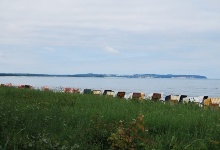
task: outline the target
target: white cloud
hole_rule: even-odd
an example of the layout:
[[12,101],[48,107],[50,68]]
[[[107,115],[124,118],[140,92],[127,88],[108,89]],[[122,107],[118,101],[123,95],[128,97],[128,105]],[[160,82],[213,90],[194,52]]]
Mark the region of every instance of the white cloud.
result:
[[106,46],[104,50],[108,53],[113,54],[119,54],[119,51],[111,47],[107,46]]
[[5,57],[3,53],[1,51],[0,53],[0,58],[4,58]]
[[47,51],[45,52],[54,52],[56,50],[54,48],[50,47],[45,47],[43,48]]
[[216,1],[211,3],[204,0],[199,6],[195,1],[183,1],[169,0],[165,1],[157,0],[153,1],[141,0],[134,1],[116,0],[96,0],[92,1],[86,0],[83,1],[71,0],[60,1],[56,0],[51,1],[51,0],[46,1],[40,0],[37,2],[26,0],[21,1],[6,1],[0,2],[0,9],[1,11],[0,18],[2,18],[1,24],[8,30],[15,32],[24,34],[23,32],[39,33],[40,30],[54,27],[58,27],[64,30],[68,27],[70,31],[78,28],[82,30],[86,29],[117,30],[121,31],[138,32],[161,31],[176,31],[180,30],[189,31],[206,31],[220,29],[220,11],[215,8],[220,2]]

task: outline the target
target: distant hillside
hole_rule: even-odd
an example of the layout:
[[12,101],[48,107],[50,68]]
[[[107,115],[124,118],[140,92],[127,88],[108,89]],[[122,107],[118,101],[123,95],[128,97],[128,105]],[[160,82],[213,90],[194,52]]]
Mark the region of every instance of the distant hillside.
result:
[[141,74],[125,75],[109,74],[95,74],[91,73],[85,74],[81,74],[65,75],[48,74],[37,74],[21,73],[0,73],[0,76],[31,76],[48,77],[116,77],[133,78],[188,78],[203,79],[207,79],[207,77],[206,76],[196,75],[175,75],[169,74],[165,75],[151,74]]

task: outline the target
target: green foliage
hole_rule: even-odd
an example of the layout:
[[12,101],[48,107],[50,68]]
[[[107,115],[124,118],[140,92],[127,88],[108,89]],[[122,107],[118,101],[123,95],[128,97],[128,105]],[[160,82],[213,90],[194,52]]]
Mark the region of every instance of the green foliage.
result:
[[[0,149],[127,149],[204,149],[220,149],[220,115],[218,111],[209,109],[204,110],[196,105],[176,105],[164,104],[159,102],[145,101],[140,102],[136,101],[129,101],[105,96],[73,94],[57,92],[26,89],[19,89],[10,87],[0,87]],[[128,122],[134,119],[131,123]]]

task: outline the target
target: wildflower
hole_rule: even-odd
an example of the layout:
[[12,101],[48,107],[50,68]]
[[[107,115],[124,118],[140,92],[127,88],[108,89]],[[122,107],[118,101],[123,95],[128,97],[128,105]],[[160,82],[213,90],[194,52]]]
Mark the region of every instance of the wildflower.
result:
[[44,138],[42,141],[45,143],[49,143],[46,141],[48,140]]
[[64,144],[61,148],[61,150],[67,149],[67,148]]
[[29,143],[28,146],[31,147],[33,146],[33,143]]
[[77,144],[73,144],[75,145],[70,148],[72,149],[78,149],[80,146]]

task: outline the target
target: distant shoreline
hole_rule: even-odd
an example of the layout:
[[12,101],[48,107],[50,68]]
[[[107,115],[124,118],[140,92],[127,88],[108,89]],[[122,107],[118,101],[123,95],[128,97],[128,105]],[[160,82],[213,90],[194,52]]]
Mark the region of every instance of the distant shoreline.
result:
[[153,74],[140,74],[126,75],[108,74],[95,74],[91,73],[85,74],[80,74],[66,75],[48,74],[39,74],[21,73],[0,73],[0,76],[18,76],[35,77],[104,77],[114,77],[133,78],[175,78],[192,79],[207,79],[207,77],[206,76],[196,75],[175,75],[169,74],[165,75]]

